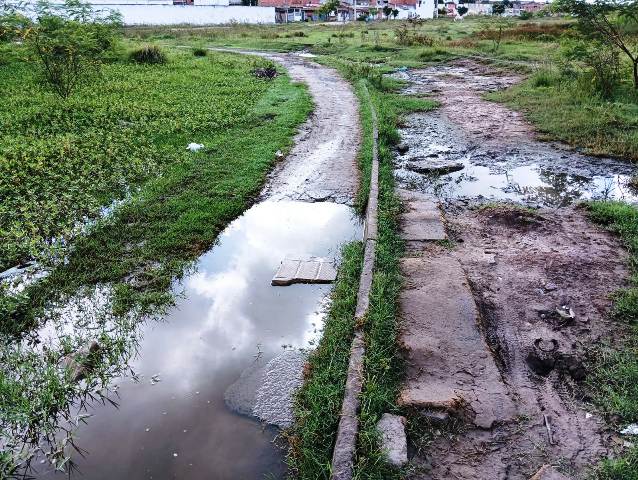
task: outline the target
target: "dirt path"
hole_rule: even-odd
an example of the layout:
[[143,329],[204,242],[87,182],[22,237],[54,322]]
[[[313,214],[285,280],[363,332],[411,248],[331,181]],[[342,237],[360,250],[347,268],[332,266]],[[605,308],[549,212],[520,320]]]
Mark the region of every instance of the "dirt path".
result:
[[341,78],[335,70],[299,58],[292,55],[272,55],[268,57],[279,62],[286,67],[293,79],[307,84],[315,104],[315,108],[309,119],[301,128],[300,132],[295,139],[295,145],[285,160],[273,173],[269,183],[264,192],[267,197],[279,199],[284,198],[306,201],[333,201],[339,203],[352,204],[357,191],[359,175],[356,159],[359,148],[361,134],[358,119],[358,103],[349,83]]
[[[593,345],[620,333],[608,317],[611,293],[624,286],[628,277],[627,258],[618,240],[588,222],[584,211],[569,205],[581,195],[545,196],[533,196],[534,205],[565,206],[560,209],[529,210],[513,205],[485,203],[486,195],[466,193],[462,198],[445,191],[432,192],[427,183],[400,176],[407,155],[426,168],[464,159],[463,168],[468,169],[477,153],[494,152],[480,160],[488,170],[511,160],[513,150],[519,154],[515,162],[528,162],[531,154],[565,168],[585,170],[591,166],[589,158],[536,140],[532,129],[519,114],[481,99],[480,92],[505,87],[518,79],[514,76],[494,74],[481,65],[465,61],[408,74],[413,83],[406,92],[439,94],[443,106],[439,112],[412,118],[402,132],[408,151],[398,155],[397,170],[401,184],[413,191],[399,191],[408,207],[401,221],[408,248],[401,265],[407,281],[400,297],[401,340],[407,362],[407,375],[399,402],[421,416],[431,436],[427,439],[411,434],[413,475],[414,479],[529,479],[546,463],[572,478],[584,478],[588,468],[613,452],[613,434],[583,399],[583,382],[588,376],[586,359]],[[449,243],[441,243],[441,228],[431,226],[442,220],[432,193],[438,193]],[[490,175],[460,182],[477,183],[485,191],[498,188]],[[504,198],[529,205],[529,191],[521,189]],[[613,175],[618,162],[601,160],[598,173]],[[439,171],[437,175],[418,173],[440,182],[452,176]],[[573,178],[566,174],[563,189],[569,192]],[[415,224],[430,226],[415,236]],[[459,131],[463,141],[450,140]]]

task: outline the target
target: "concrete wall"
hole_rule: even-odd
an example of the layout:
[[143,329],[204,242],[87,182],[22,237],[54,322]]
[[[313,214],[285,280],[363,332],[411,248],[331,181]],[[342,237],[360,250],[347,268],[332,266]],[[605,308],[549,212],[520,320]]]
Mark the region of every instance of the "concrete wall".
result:
[[[200,25],[225,24],[233,22],[259,24],[270,24],[275,23],[275,7],[218,6],[206,5],[199,6],[195,5],[131,5],[110,3],[101,5],[99,7],[120,11],[125,25],[177,25],[181,24]],[[228,0],[221,0],[227,4]]]

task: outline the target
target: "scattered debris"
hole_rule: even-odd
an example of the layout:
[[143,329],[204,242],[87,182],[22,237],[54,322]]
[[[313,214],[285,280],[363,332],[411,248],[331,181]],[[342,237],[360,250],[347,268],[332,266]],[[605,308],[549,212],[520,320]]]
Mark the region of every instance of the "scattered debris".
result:
[[405,430],[406,420],[404,417],[387,413],[384,413],[377,424],[377,429],[381,438],[381,448],[386,455],[389,464],[399,468],[405,465],[408,461],[407,454],[407,443]]
[[186,147],[189,151],[194,152],[196,152],[204,148],[204,145],[203,144],[195,143],[189,143],[187,147]]
[[278,74],[276,67],[273,65],[267,65],[269,66],[253,69],[253,75],[258,78],[262,79],[271,80],[275,78]]
[[548,439],[548,443],[551,445],[555,445],[555,441],[554,441],[551,422],[551,417],[545,413],[544,418],[544,422],[547,432]]
[[330,283],[336,280],[337,273],[332,261],[317,257],[310,256],[308,257],[286,257],[281,263],[271,283],[274,286],[288,286],[297,283]]
[[275,152],[275,156],[277,159],[281,159],[284,158],[284,154],[280,151],[282,150],[277,150],[276,154]]
[[620,432],[621,434],[626,435],[638,435],[638,424],[630,424]]

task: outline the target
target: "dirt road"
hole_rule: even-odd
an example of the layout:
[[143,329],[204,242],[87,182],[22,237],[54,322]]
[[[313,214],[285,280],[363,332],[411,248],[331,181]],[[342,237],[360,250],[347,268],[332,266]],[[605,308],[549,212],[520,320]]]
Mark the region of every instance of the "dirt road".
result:
[[[415,479],[529,479],[546,463],[571,478],[584,478],[589,468],[614,451],[613,433],[583,400],[588,354],[600,340],[623,334],[608,318],[611,293],[627,284],[627,257],[617,239],[589,222],[584,210],[571,205],[580,198],[603,197],[594,178],[608,178],[613,184],[607,195],[622,197],[623,175],[630,175],[633,168],[615,160],[590,158],[536,139],[532,128],[519,114],[480,98],[483,92],[505,87],[518,80],[516,76],[491,72],[488,67],[464,61],[406,74],[411,83],[405,93],[429,93],[438,97],[443,106],[437,112],[409,117],[401,134],[405,143],[397,155],[396,171],[401,185],[418,193],[401,194],[410,200],[410,214],[419,217],[412,207],[438,200],[442,207],[448,243],[413,237],[414,224],[403,218],[403,234],[409,245],[402,266],[406,282],[400,298],[402,339],[408,372],[399,401],[418,415],[429,432],[425,437],[410,436]],[[525,166],[529,186],[512,181],[511,172],[505,185],[498,182],[500,170],[511,171]],[[540,166],[549,167],[556,181],[550,186]],[[419,215],[435,219],[438,214],[430,207]],[[456,185],[462,192],[431,186]],[[528,209],[520,205],[565,207]],[[478,167],[486,170],[481,176],[471,173]],[[508,200],[509,204],[496,204],[493,200]]]

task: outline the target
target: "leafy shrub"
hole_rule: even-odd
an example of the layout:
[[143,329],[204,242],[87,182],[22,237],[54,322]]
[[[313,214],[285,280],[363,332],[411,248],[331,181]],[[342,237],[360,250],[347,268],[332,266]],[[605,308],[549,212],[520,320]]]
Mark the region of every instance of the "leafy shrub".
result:
[[199,57],[203,57],[207,56],[208,52],[208,50],[203,48],[195,48],[193,51],[194,56]]
[[268,31],[260,34],[259,37],[262,39],[275,39],[280,38],[280,35],[274,31]]
[[115,17],[88,21],[48,14],[39,17],[37,24],[29,28],[25,36],[28,45],[38,60],[44,82],[56,93],[63,98],[67,98],[77,86],[87,81],[96,73],[116,45],[118,37],[117,29],[119,22]]
[[307,37],[307,35],[302,31],[295,31],[286,35],[286,38],[296,38],[294,37],[300,38]]
[[592,91],[599,94],[604,98],[611,98],[620,81],[620,61],[618,51],[611,47],[602,43],[596,42],[574,41],[563,43],[561,53],[569,68],[573,69],[576,73],[580,88],[585,91]]
[[533,18],[534,16],[533,12],[524,11],[520,14],[519,18],[522,20],[529,20]]
[[129,56],[131,60],[137,63],[142,64],[163,64],[167,62],[167,58],[165,54],[158,45],[147,45],[131,52]]
[[432,38],[425,34],[420,33],[408,30],[407,25],[403,24],[395,29],[395,33],[398,45],[409,46],[417,45],[424,46],[433,46],[434,42]]

